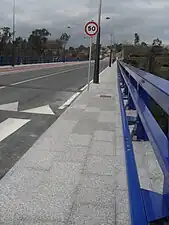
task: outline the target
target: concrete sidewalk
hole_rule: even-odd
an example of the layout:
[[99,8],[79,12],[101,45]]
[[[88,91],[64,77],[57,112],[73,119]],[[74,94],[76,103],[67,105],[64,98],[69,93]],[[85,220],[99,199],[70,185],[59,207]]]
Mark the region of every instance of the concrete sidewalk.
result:
[[59,118],[37,141],[31,148],[6,175],[0,182],[0,225],[87,225],[129,225],[128,198],[126,179],[125,163],[119,101],[117,85],[116,62],[111,68],[107,68],[100,76],[100,84],[91,84],[89,94],[86,89],[63,114]]

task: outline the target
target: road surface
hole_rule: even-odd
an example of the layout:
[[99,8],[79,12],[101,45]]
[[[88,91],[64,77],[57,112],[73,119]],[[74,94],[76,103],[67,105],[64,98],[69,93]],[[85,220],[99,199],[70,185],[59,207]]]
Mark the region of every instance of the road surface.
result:
[[[16,73],[0,75],[0,178],[2,178],[8,171],[33,144],[38,138],[60,115],[66,107],[65,102],[78,92],[80,92],[80,89],[87,84],[87,79],[88,63],[77,65],[69,65],[53,68],[48,68],[41,70],[27,71]],[[101,71],[107,67],[108,63],[107,61],[101,61],[100,70]],[[92,65],[92,75],[93,73],[93,63]]]

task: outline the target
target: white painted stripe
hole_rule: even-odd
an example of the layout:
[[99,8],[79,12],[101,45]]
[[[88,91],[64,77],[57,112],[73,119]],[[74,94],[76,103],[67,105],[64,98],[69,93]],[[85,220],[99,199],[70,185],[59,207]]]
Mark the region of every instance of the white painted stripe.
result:
[[27,113],[42,114],[55,115],[53,111],[52,110],[49,105],[46,105],[44,106],[33,108],[26,110],[20,111],[23,112]]
[[[69,106],[73,101],[74,99],[78,97],[81,93],[82,92],[78,92],[76,93],[69,99],[61,106],[60,105],[59,109],[64,109],[64,108]],[[88,84],[85,85],[85,86],[80,89],[80,91],[83,91],[87,88]],[[100,75],[106,71],[107,68],[108,70],[108,67],[107,67],[98,75]],[[90,82],[91,84],[93,82],[93,78]]]
[[42,79],[53,76],[60,74],[66,73],[77,70],[81,69],[86,68],[86,67],[87,66],[83,67],[67,70],[56,73],[49,74],[47,75],[41,76],[34,78],[29,79],[22,81],[11,84],[11,86],[16,86],[16,85],[25,83],[36,80]]
[[87,84],[81,88],[80,91],[83,91],[87,88],[88,84]]
[[59,109],[64,109],[64,108],[69,106],[74,100],[76,98],[80,95],[81,92],[78,92],[76,93],[70,98],[61,106],[60,105]]
[[30,121],[29,119],[22,119],[12,118],[8,118],[8,119],[4,121],[1,123],[0,124],[0,141],[2,141],[3,140],[16,131]]
[[109,67],[107,67],[98,75],[102,75]]
[[6,86],[2,86],[1,88],[0,86],[0,89],[2,89],[6,88]]
[[14,103],[9,103],[0,105],[0,110],[11,111],[18,111],[18,108],[19,102],[12,102]]
[[[88,84],[85,85],[85,86],[80,89],[80,91],[83,91],[87,88]],[[93,78],[90,82],[90,85],[93,81]]]

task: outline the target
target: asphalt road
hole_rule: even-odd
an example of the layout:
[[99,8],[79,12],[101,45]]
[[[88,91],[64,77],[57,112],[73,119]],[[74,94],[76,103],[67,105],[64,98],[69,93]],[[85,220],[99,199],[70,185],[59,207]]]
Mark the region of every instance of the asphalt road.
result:
[[[64,110],[59,109],[69,98],[87,84],[88,64],[84,64],[61,67],[51,68],[41,70],[18,73],[6,74],[0,76],[0,178],[2,178],[9,170],[32,145],[38,138],[61,114]],[[107,67],[108,63],[107,61],[102,61],[100,65],[100,72]],[[94,65],[92,64],[92,75]],[[31,111],[24,111],[29,110]]]

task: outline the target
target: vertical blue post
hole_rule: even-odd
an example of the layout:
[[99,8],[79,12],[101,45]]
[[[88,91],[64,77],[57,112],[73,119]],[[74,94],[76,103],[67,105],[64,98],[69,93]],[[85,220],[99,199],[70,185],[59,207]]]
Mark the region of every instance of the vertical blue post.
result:
[[[136,134],[138,140],[148,141],[149,140],[144,128],[144,127],[141,121],[139,116],[137,114],[137,122],[135,134]],[[137,91],[139,95],[144,102],[149,109],[150,103],[150,98],[146,91],[140,86],[141,85],[137,83]]]
[[136,128],[135,135],[137,136],[137,140],[139,140],[148,141],[148,137],[146,133],[142,123],[139,116],[137,116]]
[[128,100],[128,104],[127,107],[128,105],[128,110],[136,110],[136,108],[131,96],[129,92]]

